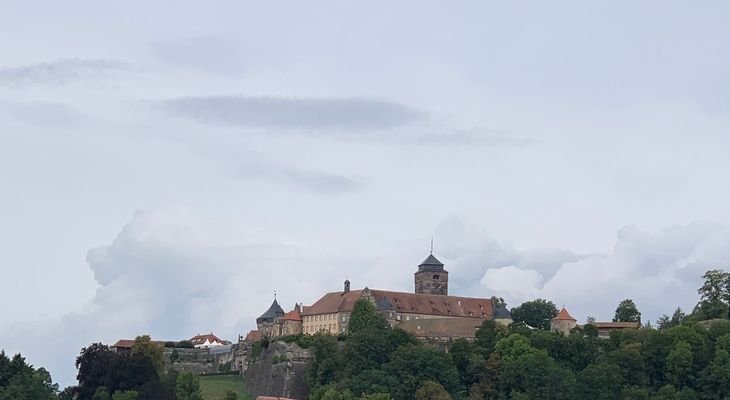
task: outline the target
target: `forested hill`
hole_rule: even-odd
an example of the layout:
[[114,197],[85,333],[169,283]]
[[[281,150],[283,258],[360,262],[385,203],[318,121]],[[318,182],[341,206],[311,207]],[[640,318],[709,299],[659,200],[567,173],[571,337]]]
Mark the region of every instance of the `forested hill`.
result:
[[[593,325],[587,324],[564,335],[548,331],[548,320],[558,313],[551,301],[540,299],[513,308],[514,323],[507,327],[486,320],[477,332],[475,341],[458,340],[449,344],[448,353],[424,343],[404,331],[391,328],[370,302],[361,300],[355,305],[347,334],[336,336],[322,334],[281,338],[309,348],[313,357],[306,374],[311,400],[343,400],[554,399],[717,400],[730,399],[730,274],[714,269],[704,275],[705,283],[699,289],[699,303],[687,316],[679,309],[661,319],[655,327],[646,324],[640,329],[612,332],[609,339],[599,338]],[[29,366],[19,354],[12,358],[0,353],[0,400],[202,400],[198,378],[190,374],[162,371],[162,348],[151,342],[147,335],[136,339],[130,355],[121,355],[98,343],[84,348],[76,361],[79,385],[59,391],[46,370]],[[632,301],[627,298],[617,306],[615,320],[640,322],[641,314]],[[230,391],[227,398],[235,399],[239,395]]]
[[[461,339],[451,343],[448,354],[421,343],[399,329],[391,329],[368,302],[359,302],[353,312],[348,334],[340,337],[317,335],[309,339],[314,357],[308,376],[311,400],[350,399],[354,398],[411,400],[416,399],[635,399],[730,399],[730,322],[728,318],[730,295],[730,274],[715,269],[704,275],[705,283],[699,290],[700,300],[693,312],[686,316],[679,308],[670,316],[663,316],[655,328],[646,323],[642,329],[613,332],[609,339],[598,338],[595,326],[587,324],[565,336],[547,330],[549,319],[558,312],[548,300],[531,301],[513,309],[514,323],[507,328],[488,320],[482,324],[473,343]],[[641,314],[631,300],[620,301],[615,320],[640,322]]]

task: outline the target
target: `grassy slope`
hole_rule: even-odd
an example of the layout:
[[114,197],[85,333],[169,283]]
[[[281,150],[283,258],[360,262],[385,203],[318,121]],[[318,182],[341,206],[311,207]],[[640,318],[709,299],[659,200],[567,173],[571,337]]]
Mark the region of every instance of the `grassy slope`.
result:
[[238,394],[240,400],[249,400],[253,398],[245,392],[242,378],[238,375],[217,375],[213,376],[200,376],[200,384],[204,400],[221,400],[224,398],[226,391],[232,391]]

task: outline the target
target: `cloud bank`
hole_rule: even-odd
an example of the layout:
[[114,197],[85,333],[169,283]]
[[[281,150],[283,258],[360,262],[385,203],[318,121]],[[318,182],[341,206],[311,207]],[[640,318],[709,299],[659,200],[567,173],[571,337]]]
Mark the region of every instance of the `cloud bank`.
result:
[[[62,384],[72,383],[74,358],[82,346],[99,341],[108,343],[146,333],[160,340],[177,340],[211,330],[233,340],[254,326],[254,320],[268,305],[276,289],[285,308],[291,308],[295,302],[311,303],[324,292],[339,290],[342,277],[349,277],[356,287],[365,286],[409,290],[411,274],[424,252],[415,245],[404,245],[401,252],[368,259],[349,258],[315,251],[290,239],[258,244],[254,239],[256,232],[199,218],[184,207],[172,207],[149,212],[137,212],[110,244],[88,251],[87,262],[99,286],[94,297],[84,309],[56,320],[7,326],[0,333],[0,340],[10,352],[22,349],[31,359],[48,366]],[[567,306],[576,317],[582,320],[588,315],[608,320],[620,299],[633,297],[646,318],[653,319],[677,306],[691,307],[695,302],[701,274],[708,268],[723,266],[722,261],[729,258],[730,227],[718,224],[700,223],[672,227],[652,234],[631,226],[620,230],[614,250],[608,254],[578,255],[568,250],[554,249],[521,250],[493,239],[484,231],[456,217],[443,219],[437,230],[437,255],[444,261],[452,279],[451,292],[464,295],[505,297],[511,306],[540,296]]]
[[321,130],[344,130],[363,131],[396,128],[425,118],[425,113],[400,104],[387,101],[361,98],[303,98],[281,97],[215,96],[207,97],[196,96],[169,99],[161,102],[162,108],[173,115],[215,125],[245,127],[267,127],[302,130],[314,129]]
[[130,65],[119,61],[104,59],[90,59],[68,58],[48,62],[11,67],[0,68],[0,85],[21,87],[33,85],[61,85],[73,82],[107,77],[113,73],[130,70]]

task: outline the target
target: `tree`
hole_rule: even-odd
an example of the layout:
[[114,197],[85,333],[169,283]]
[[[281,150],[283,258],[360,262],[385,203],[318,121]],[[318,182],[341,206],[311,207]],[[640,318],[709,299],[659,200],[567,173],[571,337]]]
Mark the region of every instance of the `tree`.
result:
[[513,334],[497,342],[495,349],[495,355],[500,357],[502,364],[498,373],[498,379],[499,393],[506,398],[518,398],[523,395],[530,399],[561,399],[564,394],[565,384],[572,378],[570,372],[562,368],[548,355],[547,351],[531,346],[527,339],[518,334]]
[[715,397],[707,397],[713,399],[727,399],[730,395],[730,353],[722,348],[716,349],[714,358],[710,364],[702,371],[700,379],[700,386],[705,394],[711,394]]
[[25,360],[20,354],[16,354],[12,359],[8,358],[4,352],[0,350],[0,400],[55,400],[58,386],[53,383],[50,374],[43,368],[36,369],[31,365],[27,364]]
[[164,365],[163,356],[163,347],[156,343],[152,342],[150,335],[143,335],[135,338],[134,344],[132,346],[132,355],[141,354],[151,359],[158,373],[162,373]]
[[223,400],[238,400],[238,394],[232,391],[226,391],[225,395]]
[[96,389],[96,390],[94,394],[91,399],[94,400],[111,400],[111,396],[108,390],[105,386],[101,386]]
[[615,315],[613,319],[614,322],[641,322],[641,315],[632,299],[623,299],[619,304],[615,312]]
[[667,380],[677,388],[683,388],[692,377],[693,355],[691,345],[684,341],[678,341],[670,352],[667,358]]
[[348,332],[353,333],[367,329],[385,329],[389,326],[382,314],[378,312],[374,304],[370,301],[366,299],[360,299],[355,304],[352,311],[348,325]]
[[409,400],[413,399],[417,389],[427,381],[435,381],[442,385],[449,393],[454,394],[459,386],[459,375],[449,356],[445,353],[434,348],[424,346],[409,345],[398,348],[391,356],[391,361],[384,366],[384,372],[396,378],[390,392],[397,399]]
[[730,273],[717,269],[706,271],[702,277],[704,281],[703,285],[697,290],[700,297],[700,301],[694,311],[699,313],[700,319],[729,318],[728,312],[730,303]]
[[517,307],[511,309],[513,322],[522,322],[534,328],[546,329],[550,329],[550,320],[558,314],[558,310],[553,302],[543,299],[536,299],[536,300],[526,302]]
[[117,391],[111,396],[112,400],[137,400],[138,396],[138,392],[133,390],[129,390],[125,391]]
[[74,400],[76,396],[76,392],[77,388],[74,386],[69,386],[62,390],[58,395],[59,400]]
[[621,399],[621,389],[624,382],[619,367],[614,364],[602,363],[592,364],[578,374],[576,379],[575,392],[576,398],[583,399],[606,400],[616,400]]
[[507,329],[503,326],[492,320],[485,320],[478,329],[475,334],[475,341],[477,345],[488,353],[492,352],[498,340],[507,335]]
[[337,337],[319,332],[312,336],[312,358],[307,367],[305,379],[309,387],[312,389],[335,382],[342,374],[344,367],[338,345]]
[[180,372],[177,378],[176,391],[176,396],[177,400],[203,400],[199,383],[199,378],[194,374],[187,372]]
[[113,351],[107,346],[100,343],[94,343],[87,347],[83,348],[76,360],[75,364],[78,371],[77,376],[78,383],[77,394],[79,400],[91,400],[98,388],[102,386],[106,387],[114,383],[115,367],[121,363],[121,356]]
[[443,386],[436,382],[432,381],[427,381],[415,392],[415,400],[452,400],[452,398]]

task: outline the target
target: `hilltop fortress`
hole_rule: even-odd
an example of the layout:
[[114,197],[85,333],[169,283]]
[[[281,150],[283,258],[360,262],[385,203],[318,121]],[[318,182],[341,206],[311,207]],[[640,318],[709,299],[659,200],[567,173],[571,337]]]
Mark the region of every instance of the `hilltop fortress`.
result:
[[506,325],[512,323],[511,314],[497,298],[475,298],[449,295],[448,286],[449,275],[444,266],[433,254],[429,254],[414,274],[414,293],[371,289],[367,287],[351,291],[350,281],[346,279],[342,291],[326,293],[311,306],[296,305],[290,312],[285,312],[275,298],[271,306],[257,320],[257,330],[251,331],[246,337],[247,341],[297,334],[313,334],[319,332],[338,334],[346,332],[351,312],[356,302],[362,298],[371,301],[392,326],[396,326],[412,333],[418,338],[443,342],[459,338],[473,338],[477,329],[484,320],[493,320]]

